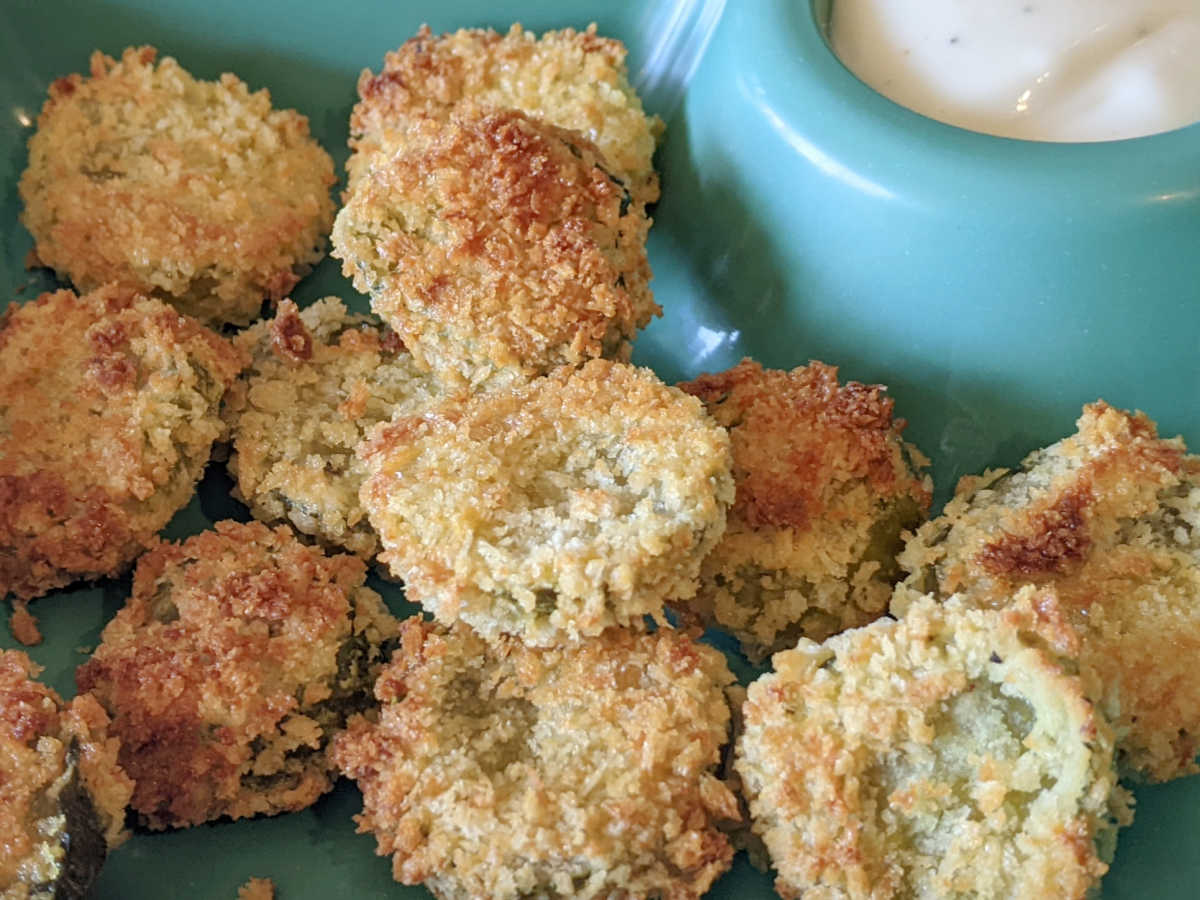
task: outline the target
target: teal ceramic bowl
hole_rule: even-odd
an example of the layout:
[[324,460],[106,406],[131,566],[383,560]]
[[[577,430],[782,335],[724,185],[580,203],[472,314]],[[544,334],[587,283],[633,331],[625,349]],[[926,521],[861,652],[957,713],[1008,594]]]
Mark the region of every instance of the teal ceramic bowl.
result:
[[[26,160],[25,143],[52,78],[86,68],[89,52],[151,42],[202,78],[233,70],[254,88],[269,87],[277,105],[299,108],[340,166],[357,75],[427,22],[437,31],[518,21],[535,30],[598,22],[601,30],[628,43],[631,73],[669,128],[658,159],[664,188],[649,249],[662,316],[640,338],[635,357],[670,381],[729,366],[746,354],[781,368],[819,359],[839,365],[844,377],[888,383],[914,440],[931,456],[940,500],[964,473],[1017,462],[1025,452],[1070,432],[1081,405],[1097,397],[1149,412],[1166,432],[1200,442],[1200,125],[1149,138],[1095,145],[1041,145],[970,134],[902,109],[858,82],[828,51],[821,28],[829,0],[751,0],[604,4],[590,0],[518,0],[500,7],[475,0],[349,0],[339,3],[5,0],[0,58],[0,291],[19,303],[54,285],[45,273],[23,269],[32,242],[19,224],[16,184]],[[397,886],[369,836],[356,835],[350,817],[360,809],[354,786],[344,784],[307,812],[273,819],[223,823],[167,834],[140,833],[110,858],[92,895],[102,898],[231,898],[250,875],[274,878],[282,898],[427,896],[422,889]],[[1121,837],[1116,863],[1102,886],[1104,898],[1200,897],[1200,778],[1138,790],[1138,819]],[[31,652],[59,692],[73,694],[73,672],[126,595],[127,581],[55,593],[33,604],[47,639]],[[228,481],[214,468],[196,500],[166,530],[175,539],[242,510],[228,496]],[[771,880],[740,859],[710,895],[719,898],[771,898]],[[366,308],[330,260],[297,287],[298,303],[333,293]],[[406,608],[398,590],[376,583],[398,612]],[[0,627],[0,648],[16,645]]]

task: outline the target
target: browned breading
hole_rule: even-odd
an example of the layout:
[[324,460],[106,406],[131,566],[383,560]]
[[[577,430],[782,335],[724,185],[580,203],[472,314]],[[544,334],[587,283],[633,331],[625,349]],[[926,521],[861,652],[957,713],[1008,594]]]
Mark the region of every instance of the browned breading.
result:
[[1028,588],[1004,611],[973,609],[953,598],[944,605],[902,587],[897,590],[906,615],[901,620],[885,619],[835,636],[820,645],[806,639],[773,657],[774,671],[749,686],[735,762],[749,801],[754,831],[763,838],[778,874],[776,889],[785,898],[1034,898],[1082,900],[1092,894],[1114,851],[1117,826],[1131,821],[1128,795],[1118,786],[1114,762],[1114,732],[1089,699],[1087,686],[1058,656],[1059,624],[1041,617],[1057,603],[1052,593]]
[[461,618],[489,637],[504,632],[542,646],[593,635],[611,625],[637,625],[645,615],[661,616],[664,602],[691,595],[702,559],[724,531],[725,510],[733,495],[726,434],[705,414],[699,401],[663,384],[648,370],[597,359],[578,370],[564,367],[541,379],[380,426],[358,450],[369,472],[360,497],[385,550],[379,555],[405,583],[408,596],[448,623]]
[[191,496],[215,441],[225,429],[217,413],[223,395],[244,364],[244,357],[223,338],[166,305],[126,289],[109,286],[80,297],[68,291],[45,294],[27,305],[11,307],[0,331],[0,595],[11,593],[21,602],[78,579],[115,575],[125,568]]
[[384,656],[380,643],[396,634],[397,625],[374,592],[364,587],[365,565],[352,555],[325,556],[319,549],[300,544],[288,528],[270,529],[259,523],[218,522],[212,530],[177,544],[161,543],[138,562],[131,596],[105,629],[93,658],[76,671],[79,690],[92,692],[112,716],[114,731],[122,738],[121,763],[137,782],[131,805],[143,823],[154,829],[192,825],[225,816],[234,818],[296,810],[308,806],[333,785],[326,744],[348,715],[369,706],[369,685]]
[[416,414],[440,400],[437,379],[419,371],[392,331],[370,316],[350,315],[339,300],[329,296],[300,311],[290,300],[281,303],[278,315],[243,332],[235,342],[252,357],[246,376],[229,393],[222,413],[231,426],[234,450],[228,465],[237,482],[236,496],[248,504],[254,517],[266,522],[289,521],[300,531],[370,559],[378,549],[378,540],[358,499],[365,470],[354,451],[369,429],[397,414]]
[[358,80],[359,101],[350,117],[350,147],[355,151],[347,164],[352,184],[371,164],[370,156],[417,115],[444,118],[464,102],[494,109],[512,108],[562,128],[581,133],[596,146],[639,201],[650,204],[659,198],[658,180],[650,162],[662,127],[661,119],[645,116],[641,102],[628,82],[625,64],[626,49],[621,42],[598,35],[594,24],[581,32],[570,28],[544,33],[540,39],[514,24],[505,36],[489,29],[465,29],[435,37],[426,25],[397,50],[388,54],[378,76],[365,69]]
[[91,57],[91,78],[75,74],[54,81],[29,146],[29,164],[18,187],[25,207],[22,220],[35,239],[37,258],[85,292],[111,281],[126,283],[173,303],[182,311],[205,321],[245,324],[257,316],[264,299],[278,300],[287,294],[303,272],[321,257],[334,212],[329,190],[335,181],[331,160],[309,135],[307,119],[293,111],[272,110],[267,90],[250,93],[244,83],[228,73],[217,82],[196,81],[169,56],[156,63],[153,47],[127,48],[118,62],[97,51]]
[[737,494],[723,539],[704,562],[699,592],[687,605],[708,623],[726,628],[738,637],[746,654],[756,661],[795,644],[800,635],[819,641],[845,628],[863,625],[883,614],[900,571],[895,558],[902,545],[902,532],[921,523],[930,503],[930,479],[917,473],[927,461],[900,437],[905,422],[893,418],[893,402],[879,385],[837,384],[837,368],[818,362],[789,371],[767,370],[748,358],[733,368],[679,386],[702,400],[715,420],[729,429]]
[[512,111],[482,114],[466,108],[447,120],[422,119],[411,122],[399,142],[365,175],[336,219],[333,234],[334,252],[358,289],[371,295],[373,309],[396,330],[418,363],[445,378],[480,383],[502,369],[531,377],[560,364],[578,364],[593,357],[628,358],[632,338],[659,310],[649,290],[650,270],[643,247],[650,220],[606,170],[592,146],[583,139]]
[[402,650],[376,683],[376,694],[383,706],[377,726],[359,717],[335,741],[334,758],[365,794],[359,830],[375,833],[378,853],[392,856],[394,878],[406,884],[424,883],[440,898],[582,897],[698,898],[730,864],[733,851],[716,823],[738,817],[735,797],[715,775],[728,734],[729,712],[722,688],[734,681],[720,653],[668,628],[649,635],[615,628],[576,646],[538,650],[506,637],[489,643],[461,624],[450,630],[415,618],[403,623]]
[[33,680],[40,669],[22,652],[0,650],[0,892],[8,900],[50,896],[58,884],[68,884],[81,897],[103,862],[107,851],[125,840],[125,811],[133,784],[118,764],[118,741],[108,734],[109,718],[92,697],[81,696],[66,705],[54,691]]
[[1126,413],[1099,402],[1085,407],[1075,434],[1027,458],[1019,472],[992,471],[963,481],[942,515],[922,528],[900,557],[912,585],[947,596],[958,592],[979,606],[1002,606],[1021,584],[1053,584],[1082,640],[1082,664],[1096,673],[1105,688],[1104,704],[1119,711],[1118,728],[1123,764],[1159,781],[1200,770],[1194,759],[1200,749],[1200,684],[1192,670],[1192,660],[1200,657],[1200,457],[1187,455],[1182,440],[1160,440],[1153,422],[1141,413]]

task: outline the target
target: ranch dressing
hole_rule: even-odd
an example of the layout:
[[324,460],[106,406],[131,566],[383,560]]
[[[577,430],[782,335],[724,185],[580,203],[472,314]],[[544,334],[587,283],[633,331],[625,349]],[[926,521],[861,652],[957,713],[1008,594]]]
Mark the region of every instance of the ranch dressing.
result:
[[894,101],[927,116],[974,131],[1038,141],[1102,141],[1146,135],[1200,121],[1200,0],[834,0],[830,32],[834,52],[860,79]]

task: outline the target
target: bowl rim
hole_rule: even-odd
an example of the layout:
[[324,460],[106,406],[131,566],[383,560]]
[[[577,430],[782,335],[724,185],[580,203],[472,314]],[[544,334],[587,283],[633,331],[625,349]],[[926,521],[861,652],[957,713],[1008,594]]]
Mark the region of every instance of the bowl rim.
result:
[[[1044,210],[1048,205],[1066,215],[1125,214],[1200,202],[1200,122],[1154,135],[1110,141],[1069,143],[1032,141],[978,133],[929,118],[891,101],[857,78],[835,55],[825,36],[833,0],[796,3],[785,0],[746,0],[725,10],[734,47],[754,47],[758,61],[741,76],[740,92],[764,117],[779,137],[829,175],[869,193],[936,211],[949,197],[1015,211],[1031,205]],[[784,73],[768,81],[753,74],[758,71]]]

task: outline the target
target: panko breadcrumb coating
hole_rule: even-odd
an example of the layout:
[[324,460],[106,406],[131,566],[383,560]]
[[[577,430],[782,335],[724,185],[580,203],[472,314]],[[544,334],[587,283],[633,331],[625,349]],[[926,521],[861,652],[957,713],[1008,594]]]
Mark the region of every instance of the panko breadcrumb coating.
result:
[[413,415],[433,405],[441,395],[433,377],[418,371],[396,334],[368,316],[350,315],[340,300],[329,296],[300,311],[290,300],[284,300],[274,319],[261,322],[241,334],[235,342],[252,357],[246,380],[239,381],[227,399],[223,415],[231,424],[234,452],[228,463],[237,484],[235,496],[247,503],[255,517],[265,522],[290,521],[298,530],[369,559],[378,550],[378,541],[357,496],[366,473],[354,450],[370,428],[398,414]]
[[396,133],[404,130],[413,117],[444,118],[465,102],[493,109],[513,108],[558,127],[581,133],[596,146],[640,203],[657,201],[660,187],[650,162],[663,126],[657,116],[648,117],[627,78],[624,44],[598,35],[594,24],[581,32],[571,28],[545,32],[540,39],[516,24],[503,36],[489,29],[465,29],[435,37],[426,25],[397,50],[388,54],[378,76],[364,69],[357,84],[360,99],[351,116],[349,146],[355,151],[347,165],[352,186],[372,163],[371,156]]
[[863,625],[883,614],[901,573],[895,557],[902,548],[902,532],[921,524],[930,505],[930,480],[917,474],[927,460],[900,437],[905,422],[892,419],[893,403],[882,386],[837,382],[837,368],[818,362],[789,371],[767,370],[748,358],[733,368],[679,385],[681,389],[700,398],[717,422],[729,429],[737,494],[723,539],[703,563],[700,591],[688,605],[707,622],[734,633],[748,657],[758,662],[777,650],[790,648],[801,635],[818,641],[847,628]]
[[97,51],[91,56],[90,79],[74,74],[54,81],[29,144],[29,164],[20,181],[24,223],[34,237],[36,258],[85,292],[108,282],[124,282],[173,303],[178,309],[205,321],[245,324],[257,317],[264,300],[282,299],[310,265],[321,259],[334,212],[330,190],[335,181],[331,158],[309,135],[307,120],[293,110],[273,110],[266,89],[253,93],[231,73],[214,82],[197,81],[168,56],[157,63],[154,47],[126,48],[119,62]]
[[80,297],[67,290],[46,294],[23,306],[12,305],[0,319],[0,595],[13,594],[20,610],[26,600],[74,581],[116,575],[124,569],[191,497],[216,439],[225,431],[218,414],[220,400],[245,363],[240,353],[220,336],[159,301],[123,288],[109,286]]
[[233,818],[298,810],[308,806],[333,785],[326,745],[348,716],[370,706],[369,686],[398,627],[376,593],[364,587],[365,565],[347,553],[331,557],[298,542],[289,529],[226,521],[179,544],[162,543],[138,561],[131,598],[103,630],[101,646],[75,674],[80,691],[91,691],[113,718],[113,728],[122,740],[120,761],[136,782],[131,806],[151,829],[189,826],[225,816]]
[[402,418],[378,428],[359,450],[370,473],[360,496],[385,549],[379,556],[405,584],[407,596],[447,623],[461,618],[490,638],[503,631],[540,646],[597,634],[607,626],[639,624],[645,615],[661,616],[664,602],[692,594],[701,560],[720,537],[733,492],[727,435],[705,414],[699,401],[661,383],[648,369],[595,360],[579,370],[563,368],[541,379],[417,417]]
[[371,296],[372,308],[397,331],[419,365],[445,377],[478,384],[502,369],[533,377],[561,364],[578,364],[595,357],[627,359],[635,333],[659,312],[648,286],[651,275],[644,246],[650,219],[606,169],[593,147],[580,137],[510,111],[482,114],[468,109],[446,121],[423,119],[410,123],[400,144],[363,179],[337,217],[333,233],[334,252],[357,289]]
[[132,791],[132,783],[117,763],[118,741],[108,735],[109,718],[92,697],[82,696],[67,704],[52,690],[34,680],[40,668],[20,651],[0,651],[0,895],[9,900],[84,897],[109,852],[125,839],[125,809]]
[[[775,887],[783,897],[860,898],[1084,898],[1104,873],[1115,846],[1117,825],[1129,822],[1128,795],[1116,784],[1113,731],[1086,697],[1082,680],[1064,669],[1052,647],[1061,643],[1055,625],[1040,620],[1055,598],[1026,589],[1006,612],[974,610],[952,601],[944,605],[901,588],[907,612],[901,621],[886,619],[837,635],[820,645],[806,639],[773,657],[774,671],[750,685],[735,762],[748,797],[755,832],[763,838],[779,875]],[[1049,642],[1037,639],[1044,628]]]
[[738,817],[736,798],[715,775],[728,734],[729,711],[722,689],[734,680],[719,652],[666,628],[649,635],[616,628],[580,645],[538,650],[506,637],[489,643],[461,624],[450,629],[412,618],[403,624],[401,651],[375,684],[382,707],[378,725],[358,717],[335,741],[333,755],[343,773],[354,779],[365,796],[358,830],[375,833],[379,855],[392,855],[394,879],[406,884],[424,883],[438,898],[580,897],[697,898],[730,866],[733,850],[716,824]]
[[1195,761],[1200,745],[1200,680],[1196,679],[1194,661],[1200,658],[1200,457],[1188,455],[1181,439],[1159,439],[1154,423],[1143,414],[1123,412],[1099,401],[1084,408],[1077,433],[1026,458],[1019,471],[992,470],[977,478],[964,478],[942,516],[922,527],[900,557],[914,587],[944,595],[960,593],[976,606],[1001,607],[1022,583],[1051,584],[1061,597],[1082,640],[1082,665],[1095,672],[1105,689],[1104,705],[1119,708],[1118,733],[1123,765],[1158,782],[1199,771]]

